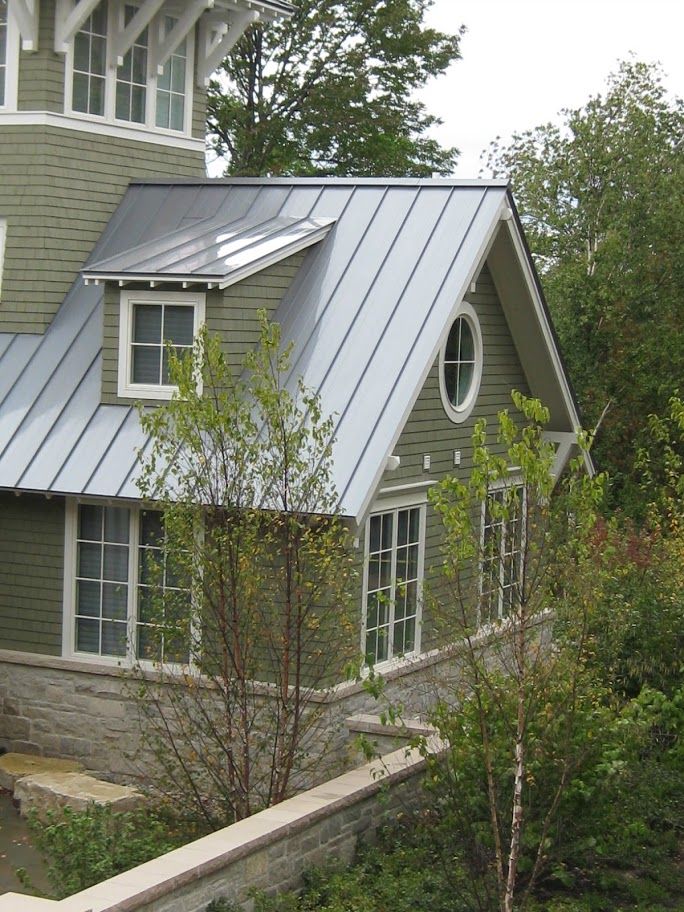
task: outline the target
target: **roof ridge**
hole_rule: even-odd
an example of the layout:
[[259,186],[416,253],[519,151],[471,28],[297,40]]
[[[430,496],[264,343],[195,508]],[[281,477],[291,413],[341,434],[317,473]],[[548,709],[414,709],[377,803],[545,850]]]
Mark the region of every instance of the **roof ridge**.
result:
[[484,179],[477,178],[473,179],[450,177],[429,178],[397,177],[231,177],[227,178],[189,177],[169,178],[165,177],[147,178],[137,178],[130,181],[130,186],[186,186],[190,185],[209,186],[246,186],[250,185],[269,186],[397,186],[429,188],[430,187],[508,187],[509,181],[505,179],[494,178]]

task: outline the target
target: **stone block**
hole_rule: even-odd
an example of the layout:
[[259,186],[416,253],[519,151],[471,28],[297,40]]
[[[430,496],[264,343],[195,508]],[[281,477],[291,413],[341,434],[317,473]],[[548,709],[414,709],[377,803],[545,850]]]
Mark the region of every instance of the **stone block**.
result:
[[31,721],[27,718],[13,715],[5,716],[0,721],[0,733],[3,738],[10,741],[19,740],[26,740],[30,738],[31,730]]
[[24,817],[34,807],[41,817],[47,810],[55,810],[68,806],[78,812],[84,812],[90,804],[109,805],[115,810],[121,812],[132,810],[142,806],[144,799],[143,795],[133,788],[98,780],[81,772],[56,772],[39,774],[25,777],[17,781],[14,796],[20,803],[20,812]]
[[61,773],[79,771],[84,768],[80,763],[73,761],[13,752],[0,756],[0,787],[13,792],[17,781],[23,777],[39,774]]

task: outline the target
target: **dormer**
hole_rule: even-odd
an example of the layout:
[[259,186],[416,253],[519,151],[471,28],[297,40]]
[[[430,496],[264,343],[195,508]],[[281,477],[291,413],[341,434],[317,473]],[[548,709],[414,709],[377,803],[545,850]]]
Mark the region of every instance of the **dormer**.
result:
[[[83,271],[85,284],[104,285],[104,304],[102,366],[102,402],[110,404],[138,400],[153,402],[170,398],[176,388],[170,383],[167,356],[169,344],[179,356],[189,351],[200,327],[204,324],[221,339],[230,364],[238,370],[245,352],[259,339],[258,308],[273,313],[298,273],[305,251],[323,241],[336,223],[334,217],[256,213],[237,218],[234,211],[186,220],[187,202],[180,199],[183,187],[172,188],[177,202],[162,222],[150,227],[148,239],[129,247],[138,213],[152,187],[143,185],[129,190],[129,205],[124,201],[120,229],[109,232]],[[198,201],[192,208],[198,214],[211,204]]]
[[0,0],[0,220],[6,221],[6,249],[0,310],[0,331],[42,332],[48,325],[131,179],[161,177],[202,177],[204,173],[206,89],[211,75],[248,26],[259,20],[267,24],[292,12],[292,6],[283,0]]

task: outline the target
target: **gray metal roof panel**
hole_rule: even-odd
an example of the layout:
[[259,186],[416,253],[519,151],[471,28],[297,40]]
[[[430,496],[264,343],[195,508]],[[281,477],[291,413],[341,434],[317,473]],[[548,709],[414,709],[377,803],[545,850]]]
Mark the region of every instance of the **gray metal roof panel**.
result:
[[120,429],[132,408],[114,405],[99,405],[99,398],[93,413],[52,481],[51,489],[60,493],[82,494],[85,490],[90,479],[94,474],[112,443],[117,437]]
[[264,220],[250,216],[226,223],[225,218],[215,217],[207,221],[202,220],[119,254],[90,264],[83,272],[87,278],[106,277],[129,278],[145,276],[165,278],[188,277],[209,278],[225,281],[251,267],[258,269],[261,263],[279,257],[284,258],[295,248],[299,249],[321,239],[334,222],[331,218],[300,218],[292,216],[278,216]]
[[[496,221],[506,193],[501,183],[390,181],[245,181],[239,182],[186,182],[176,188],[166,182],[132,185],[97,247],[90,264],[114,257],[161,257],[170,238],[198,238],[205,227],[271,221],[281,228],[304,219],[335,220],[334,230],[320,245],[311,249],[277,311],[284,341],[293,341],[290,386],[301,376],[306,384],[320,392],[324,413],[333,414],[336,430],[334,477],[346,512],[357,516],[362,511],[437,350],[443,334]],[[100,404],[101,290],[78,282],[44,337],[0,338],[0,367],[11,358],[14,383],[0,410],[0,484],[89,496],[136,497],[137,451],[145,442],[134,407]]]

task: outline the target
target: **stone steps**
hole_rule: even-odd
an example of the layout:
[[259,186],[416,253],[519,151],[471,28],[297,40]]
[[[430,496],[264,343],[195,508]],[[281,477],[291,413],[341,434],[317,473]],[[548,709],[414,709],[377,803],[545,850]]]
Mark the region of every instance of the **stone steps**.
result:
[[134,788],[100,780],[84,772],[82,765],[77,762],[22,754],[8,753],[0,758],[0,787],[12,792],[15,801],[19,803],[21,816],[26,816],[34,809],[40,818],[48,811],[55,811],[67,806],[76,812],[84,812],[90,804],[108,805],[118,812],[133,810],[144,803],[144,796]]

